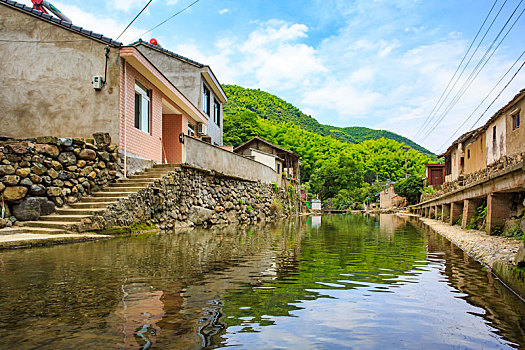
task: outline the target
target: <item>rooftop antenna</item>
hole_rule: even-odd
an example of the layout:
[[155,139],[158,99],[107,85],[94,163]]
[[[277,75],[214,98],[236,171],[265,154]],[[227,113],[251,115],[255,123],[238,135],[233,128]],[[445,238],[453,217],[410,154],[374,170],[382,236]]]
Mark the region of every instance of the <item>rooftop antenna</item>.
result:
[[46,0],[31,0],[33,4],[33,9],[35,9],[43,12],[44,13],[48,14],[48,10],[53,14],[62,20],[66,22],[72,23],[72,21],[57,8],[48,1]]

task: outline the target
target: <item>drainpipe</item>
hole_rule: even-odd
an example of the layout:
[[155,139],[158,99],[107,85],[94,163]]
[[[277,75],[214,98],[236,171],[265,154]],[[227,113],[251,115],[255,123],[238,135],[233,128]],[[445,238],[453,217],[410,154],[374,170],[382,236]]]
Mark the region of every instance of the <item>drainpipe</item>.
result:
[[126,64],[126,60],[124,60],[124,178],[127,178],[127,83]]

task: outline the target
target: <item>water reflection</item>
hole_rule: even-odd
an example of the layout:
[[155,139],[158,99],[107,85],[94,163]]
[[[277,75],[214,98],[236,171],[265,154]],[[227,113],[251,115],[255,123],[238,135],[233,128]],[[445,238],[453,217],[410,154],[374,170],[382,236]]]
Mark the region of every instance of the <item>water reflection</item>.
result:
[[242,348],[369,348],[388,347],[417,348],[480,347],[501,348],[524,345],[524,305],[477,264],[444,239],[422,228],[418,231],[405,219],[393,215],[363,216],[332,215],[250,227],[231,227],[141,236],[82,244],[0,253],[0,348],[78,348],[85,349],[118,348],[126,349],[175,348],[179,349],[210,348],[238,345]]

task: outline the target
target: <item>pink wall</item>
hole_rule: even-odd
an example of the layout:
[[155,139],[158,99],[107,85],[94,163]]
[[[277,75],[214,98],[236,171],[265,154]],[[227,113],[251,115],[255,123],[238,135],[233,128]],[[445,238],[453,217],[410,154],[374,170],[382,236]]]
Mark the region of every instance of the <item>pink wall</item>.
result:
[[[120,149],[125,150],[124,143],[125,138],[124,133],[124,120],[126,121],[127,127],[126,135],[127,143],[127,152],[149,159],[159,162],[163,161],[162,152],[162,100],[163,94],[131,66],[123,61],[121,68],[121,84],[120,125]],[[135,81],[139,82],[147,88],[152,90],[151,103],[151,122],[150,135],[134,127],[134,107]],[[125,97],[124,88],[125,81],[124,76],[124,64],[126,64],[127,86],[127,92]],[[126,115],[123,119],[124,113],[124,97],[126,100]]]
[[166,152],[168,163],[182,163],[182,145],[179,141],[179,134],[182,132],[187,135],[188,127],[188,121],[195,125],[197,123],[191,118],[184,113],[182,114],[167,114],[163,115],[163,137],[164,151]]

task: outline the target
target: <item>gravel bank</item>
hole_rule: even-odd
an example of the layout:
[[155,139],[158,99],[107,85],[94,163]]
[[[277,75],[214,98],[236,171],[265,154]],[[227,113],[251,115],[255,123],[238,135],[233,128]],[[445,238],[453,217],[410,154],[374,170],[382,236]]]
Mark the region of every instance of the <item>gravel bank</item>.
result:
[[476,230],[464,230],[457,226],[451,226],[441,221],[419,217],[419,220],[427,225],[440,234],[445,237],[482,264],[487,266],[492,269],[496,263],[501,263],[505,265],[514,265],[514,259],[523,241],[519,240],[497,236],[491,236],[482,231]]

